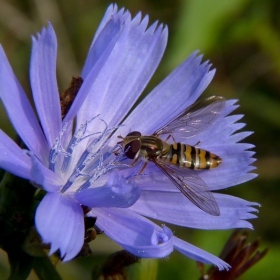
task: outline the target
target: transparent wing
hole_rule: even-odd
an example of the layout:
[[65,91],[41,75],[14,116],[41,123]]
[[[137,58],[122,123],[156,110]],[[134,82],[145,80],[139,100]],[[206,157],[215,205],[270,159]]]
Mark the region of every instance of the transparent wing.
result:
[[206,184],[197,174],[194,170],[177,166],[175,165],[167,164],[154,160],[153,161],[155,164],[173,183],[190,201],[202,210],[214,216],[220,216],[220,210],[218,205],[213,195],[210,190]]
[[170,122],[161,128],[154,132],[154,136],[158,136],[162,134],[171,134],[173,135],[180,134],[180,137],[189,138],[194,136],[198,134],[205,129],[210,125],[217,119],[224,108],[226,103],[226,99],[221,96],[211,96],[200,100],[195,103],[189,107]]

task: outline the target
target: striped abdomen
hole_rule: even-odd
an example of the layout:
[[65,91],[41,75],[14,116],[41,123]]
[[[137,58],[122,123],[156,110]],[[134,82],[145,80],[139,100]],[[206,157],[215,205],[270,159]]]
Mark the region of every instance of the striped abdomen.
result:
[[220,165],[222,161],[220,157],[208,151],[201,149],[195,147],[181,143],[175,143],[170,145],[170,149],[167,154],[161,156],[157,159],[172,164],[182,166],[192,169],[209,169],[214,168]]

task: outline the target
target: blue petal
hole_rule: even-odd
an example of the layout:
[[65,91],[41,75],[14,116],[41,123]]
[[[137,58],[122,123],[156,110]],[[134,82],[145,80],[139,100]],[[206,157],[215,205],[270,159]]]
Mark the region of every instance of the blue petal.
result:
[[85,79],[95,64],[106,48],[111,42],[115,41],[115,38],[119,38],[121,27],[126,19],[130,15],[127,13],[125,13],[125,17],[123,14],[124,10],[118,12],[117,5],[112,4],[108,7],[102,20],[100,23],[90,47],[88,55],[85,62],[81,76]]
[[[203,131],[194,137],[188,139],[188,143],[186,144],[194,145],[199,142],[199,147],[207,149],[209,147],[215,145],[225,144],[236,143],[235,139],[239,141],[244,138],[239,137],[237,139],[234,133],[244,127],[246,125],[243,123],[235,123],[243,117],[243,115],[234,115],[225,117],[239,106],[233,105],[236,100],[228,100],[226,103],[226,107],[220,117],[216,121]],[[181,140],[179,137],[176,141],[180,142]],[[247,135],[244,133],[244,137]]]
[[252,224],[245,220],[255,218],[257,217],[250,212],[257,212],[257,210],[251,206],[259,206],[259,204],[246,201],[237,197],[221,194],[213,194],[219,206],[221,212],[220,216],[213,216],[206,213],[192,203],[181,193],[162,191],[142,191],[141,197],[139,199],[130,209],[144,216],[181,226],[202,229],[219,229],[242,228],[248,228],[252,229]]
[[[91,45],[91,46],[90,50],[92,48],[95,42],[106,25],[118,11],[118,8],[116,4],[112,4],[110,5],[109,5],[100,23],[99,22],[99,27],[97,29]],[[124,9],[121,9],[120,13],[121,12],[123,15]]]
[[43,28],[41,34],[38,34],[38,39],[32,38],[33,43],[30,70],[30,78],[33,96],[34,100],[43,130],[50,147],[52,147],[61,130],[61,113],[59,95],[56,77],[57,40],[51,23],[47,29]]
[[27,156],[26,151],[23,150],[11,139],[1,130],[0,131],[0,168],[1,168],[17,176],[27,179],[31,179],[30,168],[31,170],[31,161],[29,156]]
[[25,94],[14,73],[1,46],[0,47],[0,96],[9,116],[10,119],[16,131],[27,146],[34,154],[42,160],[46,162],[48,158],[49,149],[42,131],[39,125],[33,110],[28,99]]
[[[210,151],[218,155],[222,158],[222,164],[215,168],[208,170],[201,170],[195,171],[198,176],[203,179],[203,180],[211,190],[216,190],[223,189],[249,181],[256,177],[257,175],[249,172],[255,169],[255,167],[250,165],[256,160],[252,157],[255,153],[247,150],[255,146],[249,144],[237,143],[239,144],[220,145],[208,147]],[[171,182],[167,176],[163,176],[163,174],[153,163],[149,163],[144,172],[145,176],[142,176],[136,179],[136,183],[144,190],[171,190],[177,191],[177,189]],[[134,168],[130,168],[130,173],[135,172]]]
[[[130,21],[126,20],[124,24],[124,31],[122,32],[105,64],[99,72],[95,81],[91,78],[91,83],[87,89],[90,93],[84,103],[78,115],[78,125],[83,123],[87,120],[98,114],[104,119],[109,126],[114,126],[120,123],[121,121],[131,108],[151,78],[161,59],[166,45],[167,37],[167,29],[161,25],[156,28],[157,23],[155,23],[147,29],[148,19],[146,16],[141,22],[141,16],[139,13],[135,18]],[[86,79],[89,79],[90,73]],[[92,105],[92,104],[94,104],[94,111]]]
[[168,256],[173,251],[173,239],[172,232],[166,227],[161,228],[150,221],[126,209],[108,208],[102,209],[93,209],[90,213],[91,216],[97,217],[96,225],[102,230],[112,239],[121,245],[124,249],[137,256],[145,258],[160,258]]
[[[128,25],[124,24],[124,21],[127,19],[128,15],[126,12],[124,15],[120,13],[110,19],[98,36],[94,43],[91,47],[88,55],[82,75],[85,80],[84,81],[69,111],[64,119],[64,123],[72,120],[80,110],[80,108],[89,94],[92,92],[92,87],[94,83],[109,57],[117,41],[122,34],[128,32]],[[92,106],[87,114],[86,122],[87,121],[99,113],[90,114],[88,117],[89,112],[92,112]],[[95,103],[96,99],[91,105]]]
[[59,249],[62,257],[64,257],[64,261],[67,261],[75,257],[79,252],[84,242],[84,228],[83,211],[79,204],[63,196],[59,193],[47,193],[41,202],[37,209],[35,219],[36,228],[41,236],[44,243],[50,243],[51,247],[50,254],[52,254]]
[[216,168],[209,170],[198,172],[199,176],[207,183],[208,187],[212,190],[217,190],[226,188],[243,183],[256,177],[257,175],[253,173],[247,173],[256,168],[250,165],[256,160],[252,157],[255,153],[247,150],[253,148],[254,146],[250,144],[239,143],[237,144],[231,144],[217,145],[209,147],[210,151],[218,155],[223,159],[221,165]]
[[185,255],[190,258],[200,262],[208,264],[212,264],[216,266],[221,270],[228,270],[232,267],[225,262],[217,257],[213,255],[182,240],[178,238],[174,237],[174,248],[184,255]]
[[[210,151],[220,156],[223,161],[221,165],[216,168],[208,170],[201,170],[195,171],[198,176],[201,177],[211,190],[215,190],[224,189],[250,180],[256,177],[257,175],[253,173],[247,173],[256,168],[249,165],[256,160],[251,157],[255,153],[248,151],[244,151],[247,149],[254,146],[248,144],[239,143],[241,144],[235,144],[215,146],[211,147]],[[146,176],[142,176],[136,179],[136,183],[140,186],[142,190],[146,190],[179,191],[170,180],[167,176],[163,176],[163,173],[153,163],[149,163],[143,173]],[[126,170],[131,173],[135,172],[134,167]]]
[[187,107],[191,105],[197,99],[213,78],[215,70],[209,71],[210,65],[206,63],[200,64],[202,56],[196,57],[197,52],[195,52],[184,62],[178,67],[149,94],[135,109],[128,117],[125,122],[125,127],[121,128],[117,133],[118,136],[120,134],[125,135],[131,130],[137,130],[144,134],[152,133],[172,119]]
[[46,167],[31,153],[29,153],[30,156],[32,160],[32,167],[30,172],[31,174],[31,181],[33,181],[37,184],[41,186],[47,191],[51,192],[56,191],[63,185],[63,181],[61,177]]
[[75,195],[76,199],[82,204],[92,208],[101,207],[113,207],[126,208],[134,204],[140,196],[141,190],[135,184],[133,180],[127,180],[119,175],[118,172],[112,172],[107,182],[104,186],[89,189],[79,192]]

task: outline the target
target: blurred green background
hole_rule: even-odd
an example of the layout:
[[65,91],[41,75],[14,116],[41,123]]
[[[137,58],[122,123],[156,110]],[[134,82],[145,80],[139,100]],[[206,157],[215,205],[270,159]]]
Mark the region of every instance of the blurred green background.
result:
[[[230,98],[238,99],[241,107],[235,112],[245,114],[243,122],[247,123],[246,129],[255,133],[245,141],[256,145],[257,168],[258,178],[251,182],[226,190],[226,193],[239,196],[247,200],[260,202],[262,206],[258,219],[252,221],[255,231],[251,233],[252,239],[261,236],[262,240],[261,249],[270,248],[268,255],[259,263],[243,275],[240,279],[279,279],[280,273],[279,261],[280,257],[280,156],[280,29],[280,1],[268,0],[158,0],[152,1],[146,0],[116,1],[119,7],[125,7],[130,10],[133,16],[139,11],[150,16],[150,23],[158,20],[169,26],[169,40],[166,52],[157,72],[145,91],[146,94],[193,51],[199,49],[206,59],[212,62],[217,71],[214,79],[206,91],[205,95],[217,94]],[[61,93],[69,85],[70,77],[80,73],[95,31],[110,1],[104,0],[0,0],[0,41],[18,78],[26,91],[30,94],[28,75],[31,41],[30,36],[41,30],[42,26],[47,26],[47,21],[51,21],[57,34],[59,47],[57,73]],[[92,265],[100,255],[113,252],[117,246],[102,235],[92,242],[93,257],[75,260],[65,264],[58,265],[59,272],[64,279],[90,279]],[[158,279],[198,279],[200,275],[195,262],[175,252],[167,259],[160,260],[158,266]],[[189,242],[217,255],[230,235],[232,231],[206,231],[183,229],[172,227],[175,233]],[[0,106],[0,127],[11,136],[15,135],[1,105]],[[5,280],[8,275],[8,266],[5,253],[0,251],[0,278]],[[33,273],[28,279],[37,279]]]

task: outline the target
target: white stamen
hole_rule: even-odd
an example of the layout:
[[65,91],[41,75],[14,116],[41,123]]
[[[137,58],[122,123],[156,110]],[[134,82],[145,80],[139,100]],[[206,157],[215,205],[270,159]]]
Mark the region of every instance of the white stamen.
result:
[[50,151],[49,158],[49,169],[53,171],[55,171],[55,164],[59,155],[62,154],[68,155],[67,154],[67,153],[62,146],[61,143],[62,136],[63,136],[67,128],[68,124],[68,122],[66,122],[63,127],[62,130],[56,140],[53,146]]
[[72,155],[74,151],[74,148],[83,140],[91,136],[102,133],[100,132],[92,133],[85,136],[84,136],[87,130],[88,124],[90,123],[98,117],[100,115],[98,115],[94,117],[89,121],[86,121],[86,123],[81,125],[79,129],[74,135],[71,140],[66,151],[67,151],[67,155],[64,159],[61,169],[62,173],[66,172],[67,169],[69,165],[71,158]]
[[[66,150],[62,147],[61,143],[62,137],[66,129],[66,126],[64,127],[51,151],[50,157],[52,160],[51,165],[54,171],[58,155],[63,155],[64,157],[60,172],[65,173],[71,167],[73,171],[66,183],[61,190],[61,194],[65,192],[74,184],[77,186],[76,182],[82,186],[77,191],[87,188],[101,176],[118,167],[128,166],[120,162],[123,157],[123,153],[118,153],[118,156],[114,155],[115,147],[108,152],[103,153],[104,148],[107,146],[109,139],[105,138],[120,126],[109,128],[107,124],[103,119],[98,119],[105,124],[105,128],[102,131],[86,134],[90,123],[98,117],[97,116],[81,125],[77,132],[73,136]],[[85,139],[90,137],[93,138],[73,167],[70,163],[76,147]],[[113,159],[108,162],[109,158],[113,155]]]

